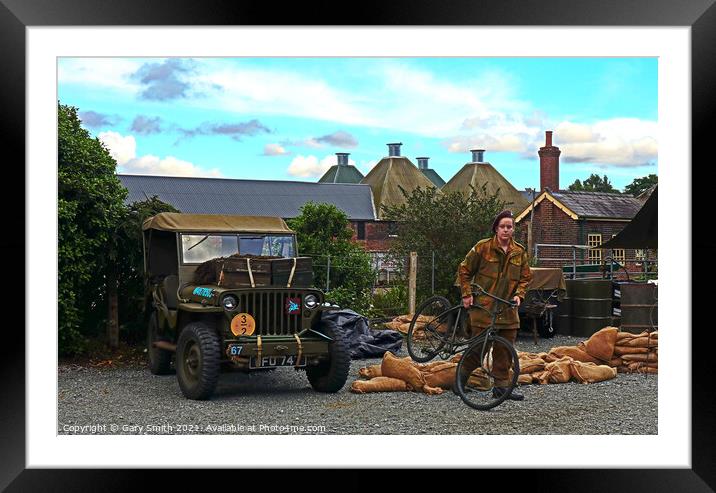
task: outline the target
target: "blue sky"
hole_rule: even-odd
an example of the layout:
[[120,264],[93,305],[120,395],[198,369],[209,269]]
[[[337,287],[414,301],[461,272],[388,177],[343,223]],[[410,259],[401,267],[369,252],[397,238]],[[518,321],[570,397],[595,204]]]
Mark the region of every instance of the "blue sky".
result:
[[560,184],[562,188],[593,173],[606,174],[615,187],[622,189],[636,178],[657,172],[657,58],[170,58],[61,58],[58,63],[59,102],[78,107],[84,126],[107,145],[123,173],[287,180],[316,181],[335,160],[335,152],[350,152],[350,160],[364,175],[387,153],[387,142],[403,142],[402,153],[416,163],[417,156],[430,156],[430,164],[447,182],[471,157],[469,149],[486,148],[485,158],[517,188],[539,187],[538,148],[544,144],[544,130],[554,131],[554,144],[561,148]]

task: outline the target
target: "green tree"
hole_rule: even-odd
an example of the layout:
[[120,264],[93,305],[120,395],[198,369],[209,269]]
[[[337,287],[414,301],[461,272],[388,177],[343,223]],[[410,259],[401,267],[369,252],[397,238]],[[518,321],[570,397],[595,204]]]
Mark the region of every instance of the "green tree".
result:
[[602,177],[596,174],[591,174],[590,177],[582,182],[578,179],[567,188],[571,191],[587,191],[600,192],[621,193],[613,187],[606,174]]
[[649,176],[634,179],[633,182],[626,186],[623,193],[630,194],[635,197],[641,194],[646,191],[653,186],[658,184],[658,178],[656,174],[647,175]]
[[313,261],[314,283],[317,287],[325,289],[328,270],[328,260],[330,256],[330,280],[328,298],[343,307],[351,309],[367,315],[371,308],[371,290],[375,277],[370,258],[361,246],[351,241],[352,233],[349,221],[345,213],[332,204],[308,202],[303,205],[299,216],[286,222],[296,232],[300,255],[312,256]]
[[110,240],[124,209],[123,201],[128,193],[115,174],[116,163],[99,139],[91,137],[88,131],[82,128],[75,107],[63,105],[58,102],[58,325],[59,350],[63,355],[83,350],[86,335],[98,327],[91,324],[103,292]]
[[409,195],[403,192],[407,200],[405,204],[383,207],[384,219],[396,222],[397,236],[390,245],[389,256],[397,266],[402,267],[404,273],[407,266],[407,258],[412,250],[418,253],[418,264],[416,284],[418,303],[432,294],[432,272],[433,252],[435,261],[435,294],[449,296],[454,293],[454,285],[458,266],[472,246],[481,239],[492,236],[491,226],[495,216],[505,207],[505,202],[501,201],[496,194],[489,194],[484,185],[478,189],[472,188],[470,193],[452,192],[440,192],[435,188],[417,188]]

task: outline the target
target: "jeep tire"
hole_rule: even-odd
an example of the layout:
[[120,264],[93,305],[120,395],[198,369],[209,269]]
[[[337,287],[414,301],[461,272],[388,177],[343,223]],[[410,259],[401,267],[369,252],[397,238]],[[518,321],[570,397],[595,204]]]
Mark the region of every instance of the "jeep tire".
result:
[[307,377],[313,389],[319,392],[334,393],[342,389],[346,382],[349,374],[351,357],[346,340],[342,333],[334,330],[328,326],[323,326],[322,332],[327,336],[334,340],[329,343],[329,358],[316,366],[307,366],[306,371]]
[[204,323],[198,322],[190,322],[182,330],[178,340],[175,363],[178,383],[182,392],[187,398],[197,400],[205,400],[211,397],[217,384],[220,372],[220,341],[216,332]]
[[171,373],[170,367],[172,355],[171,351],[154,347],[152,343],[162,340],[159,336],[158,315],[156,311],[152,311],[147,327],[147,343],[148,365],[151,373],[155,375],[165,375]]

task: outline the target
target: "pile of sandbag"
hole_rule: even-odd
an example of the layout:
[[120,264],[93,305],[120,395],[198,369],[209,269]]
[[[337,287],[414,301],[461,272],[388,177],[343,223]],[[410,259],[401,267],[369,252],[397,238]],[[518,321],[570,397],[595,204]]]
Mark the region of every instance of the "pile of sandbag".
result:
[[[351,386],[351,391],[355,393],[387,392],[398,391],[409,391],[422,392],[428,394],[441,394],[443,390],[450,389],[454,383],[457,364],[461,355],[459,354],[447,361],[439,361],[422,364],[414,362],[410,357],[398,358],[388,351],[384,356],[381,364],[373,365],[359,369],[359,375],[367,380],[355,380]],[[479,372],[475,372],[474,378],[480,378]]]
[[[518,352],[520,367],[519,384],[548,384],[574,382],[588,384],[616,378],[618,372],[640,372],[657,373],[658,332],[635,334],[620,331],[615,327],[606,327],[574,346],[559,346],[542,353]],[[351,387],[352,392],[360,393],[398,391],[413,391],[439,395],[443,390],[452,388],[455,378],[456,369],[461,353],[449,360],[420,364],[415,362],[409,357],[399,358],[390,353],[385,353],[382,363],[359,369],[359,375],[366,380],[356,380]],[[470,384],[484,386],[490,385],[481,369],[476,369],[470,377]],[[405,325],[406,333],[410,323],[409,319],[400,323]],[[400,321],[398,316],[395,323]]]
[[633,372],[644,373],[658,373],[658,332],[656,331],[650,333],[645,331],[639,334],[633,334],[625,332],[619,332],[614,349],[614,358],[613,362],[619,372],[629,373]]
[[615,327],[605,327],[591,336],[588,340],[580,342],[575,346],[559,346],[542,353],[517,352],[520,359],[520,372],[519,383],[563,383],[571,380],[583,383],[592,383],[614,378],[618,372],[639,372],[658,373],[657,355],[658,351],[658,332],[635,334],[620,331]]
[[[399,315],[389,322],[384,324],[386,328],[399,331],[405,335],[407,335],[413,316],[409,314],[404,315]],[[434,319],[434,317],[423,315],[419,315],[415,326],[413,337],[416,341],[424,338],[423,328],[429,321]]]

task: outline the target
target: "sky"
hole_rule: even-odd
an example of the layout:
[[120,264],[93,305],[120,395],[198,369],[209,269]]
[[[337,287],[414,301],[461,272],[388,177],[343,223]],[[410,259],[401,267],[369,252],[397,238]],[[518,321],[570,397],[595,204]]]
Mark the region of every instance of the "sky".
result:
[[545,130],[553,130],[553,143],[560,148],[560,189],[593,173],[607,176],[614,187],[621,190],[636,178],[657,173],[657,58],[298,58],[58,58],[58,98],[61,104],[77,107],[84,127],[105,144],[118,164],[118,173],[276,180],[317,181],[336,160],[335,152],[350,152],[349,161],[365,175],[388,153],[387,143],[402,142],[401,153],[417,165],[416,157],[429,157],[429,164],[446,182],[471,160],[470,149],[485,149],[484,158],[517,188],[539,187],[539,148],[545,144]]

